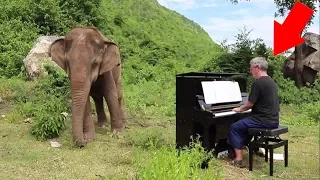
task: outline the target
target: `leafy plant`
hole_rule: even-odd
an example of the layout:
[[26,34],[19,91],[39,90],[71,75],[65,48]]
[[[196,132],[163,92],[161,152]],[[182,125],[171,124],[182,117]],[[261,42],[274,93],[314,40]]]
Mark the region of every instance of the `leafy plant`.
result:
[[50,98],[46,100],[42,105],[38,105],[33,119],[33,123],[31,129],[31,134],[35,136],[37,139],[44,140],[50,138],[58,137],[65,127],[65,121],[66,117],[61,113],[66,111],[66,109],[62,103],[62,101],[56,98],[52,97],[47,97]]
[[58,137],[65,127],[64,121],[65,119],[64,115],[60,114],[50,114],[44,113],[46,114],[41,114],[36,116],[35,119],[35,124],[32,126],[31,133],[33,135],[38,139],[44,140],[47,139]]

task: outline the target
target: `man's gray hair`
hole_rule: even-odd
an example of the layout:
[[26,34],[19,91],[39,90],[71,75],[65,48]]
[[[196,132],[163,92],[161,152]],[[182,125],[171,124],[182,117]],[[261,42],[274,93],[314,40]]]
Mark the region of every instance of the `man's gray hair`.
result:
[[266,71],[267,71],[268,67],[268,63],[266,59],[267,58],[261,57],[257,57],[253,58],[250,62],[250,65],[258,65],[261,70]]

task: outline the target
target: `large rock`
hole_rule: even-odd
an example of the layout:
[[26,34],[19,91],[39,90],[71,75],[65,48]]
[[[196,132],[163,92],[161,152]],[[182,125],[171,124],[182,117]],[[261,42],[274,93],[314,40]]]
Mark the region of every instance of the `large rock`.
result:
[[44,64],[50,64],[54,65],[58,67],[51,59],[48,54],[48,50],[50,46],[51,43],[57,39],[61,37],[57,36],[40,36],[35,42],[33,47],[23,61],[26,72],[29,79],[30,80],[34,80],[41,76],[46,75],[46,71],[43,69]]
[[[320,48],[319,50],[320,44],[320,35],[314,33],[308,32],[303,35],[304,40],[306,41],[302,44],[303,48],[303,58],[302,62],[304,66],[303,75],[302,73],[303,77],[304,84],[309,83],[313,83],[316,78],[320,76]],[[295,52],[294,52],[285,60],[282,71],[285,78],[290,78],[294,80],[295,80],[294,66],[295,56]]]

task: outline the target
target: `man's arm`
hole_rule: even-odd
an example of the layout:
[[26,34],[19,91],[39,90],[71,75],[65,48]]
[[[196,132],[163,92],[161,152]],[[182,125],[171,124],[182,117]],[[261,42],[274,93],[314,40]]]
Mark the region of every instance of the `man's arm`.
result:
[[247,102],[239,107],[233,109],[233,111],[238,112],[242,112],[248,110],[252,108],[254,104],[252,103],[248,100]]

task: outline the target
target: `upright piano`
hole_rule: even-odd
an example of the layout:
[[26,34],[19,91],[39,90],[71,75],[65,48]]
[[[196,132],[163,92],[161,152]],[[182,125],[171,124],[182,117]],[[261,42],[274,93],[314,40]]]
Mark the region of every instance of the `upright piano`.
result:
[[226,142],[230,127],[232,123],[245,117],[250,115],[251,110],[239,113],[232,111],[233,108],[238,107],[245,103],[248,98],[248,93],[246,92],[247,80],[247,75],[242,73],[224,73],[202,72],[188,72],[190,73],[176,74],[176,144],[179,149],[190,145],[191,140],[197,138],[201,141],[204,148],[209,151],[212,150],[217,154],[230,148]]

